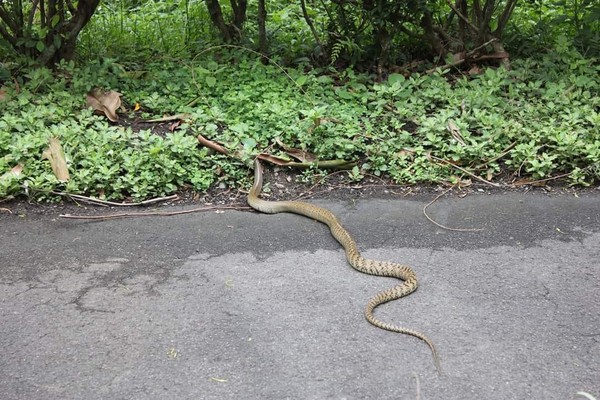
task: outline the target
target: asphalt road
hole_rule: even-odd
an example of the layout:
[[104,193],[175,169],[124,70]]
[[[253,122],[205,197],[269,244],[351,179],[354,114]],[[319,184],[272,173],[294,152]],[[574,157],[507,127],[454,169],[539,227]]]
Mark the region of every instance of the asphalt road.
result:
[[291,214],[266,215],[235,211],[200,213],[171,217],[149,217],[98,222],[65,220],[56,215],[0,215],[0,399],[447,399],[585,399],[578,390],[600,398],[600,193],[584,195],[498,194],[439,200],[427,210],[438,223],[454,228],[482,228],[476,232],[450,231],[431,224],[421,211],[429,199],[317,201],[338,214],[367,257],[406,263],[416,268],[421,288],[409,297],[381,306],[376,313],[381,319],[425,332],[438,345],[444,375],[437,375],[428,347],[418,339],[377,329],[367,323],[361,311],[371,295],[394,284],[392,279],[363,275],[347,266],[342,250],[322,224]]

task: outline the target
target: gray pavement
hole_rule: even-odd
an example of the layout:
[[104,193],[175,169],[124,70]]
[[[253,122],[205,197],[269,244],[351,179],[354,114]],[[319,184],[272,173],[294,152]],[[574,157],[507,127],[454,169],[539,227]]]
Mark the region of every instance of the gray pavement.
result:
[[325,225],[291,214],[265,215],[234,211],[202,213],[171,217],[149,217],[98,222],[59,219],[57,214],[42,216],[0,214],[0,399],[564,399],[586,399],[576,393],[582,390],[600,399],[600,195],[555,195],[506,193],[439,200],[427,210],[436,221],[447,226],[483,228],[481,232],[457,232],[439,228],[424,218],[421,208],[431,199],[315,201],[338,214],[367,257],[406,263],[416,268],[421,286],[413,295],[378,308],[379,318],[427,333],[439,347],[444,375],[437,376],[427,345],[415,338],[379,330],[365,322],[362,310],[371,295],[394,284],[393,279],[368,276],[352,270]]

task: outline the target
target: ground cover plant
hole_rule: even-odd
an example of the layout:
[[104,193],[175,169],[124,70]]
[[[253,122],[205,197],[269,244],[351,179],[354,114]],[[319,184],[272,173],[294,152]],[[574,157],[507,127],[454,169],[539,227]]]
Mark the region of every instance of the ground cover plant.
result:
[[[295,148],[322,160],[342,159],[354,164],[347,177],[358,182],[366,174],[388,177],[399,183],[466,183],[478,179],[494,183],[523,183],[562,177],[564,184],[586,186],[600,179],[600,65],[590,54],[594,52],[594,34],[582,35],[584,27],[598,22],[579,10],[573,12],[578,21],[566,18],[557,33],[542,31],[556,15],[542,8],[516,8],[514,23],[505,27],[506,45],[516,45],[524,54],[510,59],[510,67],[468,58],[415,59],[405,66],[355,63],[367,56],[353,53],[359,39],[320,36],[306,21],[322,27],[324,17],[314,13],[316,6],[275,2],[266,19],[278,27],[268,33],[270,49],[276,53],[269,60],[239,46],[218,46],[218,33],[191,22],[212,18],[204,4],[188,2],[139,2],[131,8],[125,0],[101,3],[86,29],[80,35],[78,61],[62,61],[49,69],[15,57],[0,64],[0,199],[23,195],[37,199],[56,200],[56,192],[78,194],[114,200],[139,200],[170,194],[186,187],[200,192],[212,185],[241,187],[250,183],[250,159],[263,152],[287,159]],[[122,104],[117,122],[86,107],[86,95],[94,88],[121,93]],[[68,179],[60,179],[46,153],[52,137],[59,140],[69,174]],[[249,17],[237,40],[246,47],[253,47],[253,33],[262,29]],[[226,146],[232,156],[216,153],[198,143],[198,135]],[[524,39],[534,31],[546,48],[545,52]],[[389,51],[384,57],[398,61],[407,56]],[[248,4],[248,15],[258,12],[257,5]],[[371,24],[367,32],[388,26]],[[538,10],[540,17],[536,24],[530,21]],[[320,45],[324,53],[315,52]]]
[[[0,167],[4,172],[20,164],[24,170],[0,180],[2,197],[25,192],[44,198],[53,190],[117,199],[128,197],[139,199],[172,193],[185,185],[201,191],[220,179],[230,184],[249,179],[244,162],[277,142],[316,154],[319,158],[358,161],[354,174],[387,175],[401,183],[452,181],[462,174],[450,162],[490,181],[506,173],[537,180],[568,172],[569,183],[587,185],[600,176],[599,68],[566,48],[565,54],[518,62],[512,71],[488,68],[480,75],[449,80],[440,73],[404,75],[392,74],[386,82],[376,83],[350,71],[331,74],[324,70],[287,69],[288,77],[280,69],[242,53],[225,51],[221,64],[209,59],[192,61],[186,67],[165,61],[148,66],[141,76],[112,61],[88,64],[84,69],[63,63],[54,73],[46,69],[32,69],[17,92],[7,92],[0,121]],[[184,123],[163,135],[112,123],[103,116],[94,115],[84,104],[84,96],[93,86],[121,91],[130,118],[141,120],[186,112]],[[66,184],[58,181],[47,160],[40,158],[51,136],[62,142],[72,177]],[[210,153],[195,140],[198,133],[243,154],[239,160]],[[442,164],[431,157],[448,161]]]

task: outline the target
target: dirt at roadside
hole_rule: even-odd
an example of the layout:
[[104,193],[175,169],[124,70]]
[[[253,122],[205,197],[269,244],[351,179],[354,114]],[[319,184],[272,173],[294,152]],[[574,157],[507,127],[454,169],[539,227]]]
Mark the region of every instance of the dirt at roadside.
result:
[[[520,192],[524,193],[532,191],[545,193],[551,196],[562,195],[576,196],[599,191],[600,187],[574,189],[561,182],[550,182],[543,186],[511,186],[507,185],[497,188],[484,183],[474,182],[467,186],[451,188],[451,184],[425,185],[397,185],[386,179],[373,176],[368,176],[358,183],[350,181],[347,171],[337,171],[317,179],[315,183],[304,183],[301,178],[302,173],[297,170],[276,167],[265,169],[263,197],[268,200],[299,200],[322,199],[337,200],[344,202],[365,198],[398,199],[411,199],[428,202],[443,194],[444,197],[460,197],[511,192]],[[24,198],[0,201],[0,219],[12,216],[23,216],[58,217],[63,214],[80,215],[102,215],[122,212],[167,211],[175,207],[189,208],[206,206],[221,207],[232,207],[247,210],[246,199],[247,191],[239,188],[229,188],[216,185],[203,192],[196,192],[192,190],[178,191],[176,199],[152,204],[147,206],[107,206],[91,204],[84,201],[66,198],[56,203],[42,203],[30,201]]]

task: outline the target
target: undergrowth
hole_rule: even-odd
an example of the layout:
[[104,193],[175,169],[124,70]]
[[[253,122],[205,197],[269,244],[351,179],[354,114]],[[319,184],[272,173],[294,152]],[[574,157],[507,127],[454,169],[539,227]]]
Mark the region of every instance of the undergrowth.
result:
[[[63,191],[112,199],[141,199],[172,193],[185,186],[201,192],[217,181],[229,186],[249,183],[249,175],[245,164],[263,150],[286,157],[275,141],[313,153],[321,159],[341,159],[360,162],[349,176],[357,181],[364,173],[389,176],[398,183],[440,182],[471,178],[452,164],[486,180],[525,178],[539,180],[565,173],[568,184],[587,186],[600,178],[600,67],[559,41],[556,52],[537,59],[515,60],[511,71],[489,68],[474,76],[434,74],[392,75],[383,83],[374,83],[369,75],[303,67],[286,69],[287,77],[277,66],[265,65],[246,53],[220,50],[218,57],[201,56],[185,64],[160,60],[142,68],[134,64],[121,64],[110,60],[92,62],[80,67],[65,63],[54,73],[46,69],[30,69],[19,78],[18,89],[8,87],[0,106],[0,198],[25,194],[38,199],[53,199],[52,191]],[[126,117],[141,119],[188,112],[186,122],[165,136],[146,130],[135,131],[126,124],[112,124],[84,107],[86,91],[96,87],[122,92]],[[66,183],[57,182],[49,163],[41,157],[50,137],[58,137],[65,152],[72,178]],[[238,160],[211,153],[197,144],[197,133],[237,151]],[[23,166],[22,174],[6,173],[19,164]],[[134,104],[141,104],[141,111],[133,112]]]

